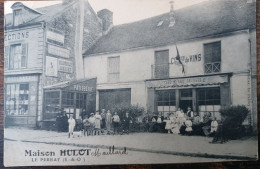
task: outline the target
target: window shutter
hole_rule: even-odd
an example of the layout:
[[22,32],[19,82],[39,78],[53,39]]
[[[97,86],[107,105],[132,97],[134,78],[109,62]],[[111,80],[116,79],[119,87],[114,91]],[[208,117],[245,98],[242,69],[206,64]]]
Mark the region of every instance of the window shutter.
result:
[[10,49],[9,51],[10,47],[9,46],[5,46],[4,51],[4,68],[7,70],[9,66],[8,67],[9,63],[9,55]]
[[230,86],[228,85],[223,85],[223,83],[220,87],[220,92],[221,104],[221,108],[225,108],[230,106]]
[[147,106],[148,112],[153,113],[155,110],[155,90],[153,88],[149,89],[151,88],[147,89]]
[[21,67],[27,67],[27,44],[25,43],[23,44],[22,45],[22,50],[21,63]]

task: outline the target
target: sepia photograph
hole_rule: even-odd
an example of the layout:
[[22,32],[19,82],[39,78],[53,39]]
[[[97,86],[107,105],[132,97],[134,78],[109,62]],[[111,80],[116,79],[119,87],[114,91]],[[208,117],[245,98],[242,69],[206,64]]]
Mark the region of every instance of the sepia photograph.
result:
[[63,0],[61,1],[5,1],[4,28],[4,163],[5,167],[20,166],[115,165],[120,164],[161,164],[236,161],[258,161],[257,94],[256,0],[107,0]]

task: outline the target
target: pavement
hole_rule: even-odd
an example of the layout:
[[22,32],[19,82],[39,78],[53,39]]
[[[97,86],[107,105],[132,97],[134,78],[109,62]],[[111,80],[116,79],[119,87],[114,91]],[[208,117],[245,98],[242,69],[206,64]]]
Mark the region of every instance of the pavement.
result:
[[60,133],[53,131],[37,130],[21,128],[5,128],[4,135],[5,140],[16,141],[31,143],[41,143],[55,145],[60,145],[95,148],[107,148],[111,146],[115,146],[115,149],[123,149],[125,146],[127,150],[132,151],[152,153],[168,154],[180,156],[200,157],[205,158],[220,159],[243,160],[255,160],[259,157],[257,156],[258,148],[258,142],[257,137],[250,137],[238,140],[232,140],[222,144],[211,144],[212,138],[201,136],[185,136],[163,133],[131,133],[127,135],[109,135],[87,136],[72,138],[68,138],[67,133]]

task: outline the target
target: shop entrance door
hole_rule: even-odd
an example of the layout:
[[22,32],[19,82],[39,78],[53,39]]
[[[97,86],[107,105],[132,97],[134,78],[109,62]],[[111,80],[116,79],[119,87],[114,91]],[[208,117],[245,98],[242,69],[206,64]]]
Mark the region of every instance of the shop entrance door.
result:
[[188,107],[191,107],[192,111],[193,109],[193,100],[192,93],[192,89],[184,89],[180,90],[180,97],[179,104],[180,110],[181,108],[184,112],[185,114],[187,111]]

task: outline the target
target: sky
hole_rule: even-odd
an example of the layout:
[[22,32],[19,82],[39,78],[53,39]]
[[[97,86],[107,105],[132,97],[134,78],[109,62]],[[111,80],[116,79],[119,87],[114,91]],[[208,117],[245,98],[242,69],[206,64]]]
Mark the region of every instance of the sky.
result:
[[[95,12],[105,8],[108,9],[113,12],[113,19],[114,25],[117,25],[132,22],[151,17],[165,13],[170,11],[170,0],[88,0]],[[61,1],[20,1],[23,3],[27,6],[33,8],[33,9],[37,8],[51,5],[59,3],[61,3]],[[179,9],[188,6],[196,4],[205,1],[209,1],[207,0],[174,0],[174,9]],[[18,2],[16,1],[7,1],[9,2],[5,2],[5,13],[9,13],[12,12],[11,8],[10,8],[13,3]]]

